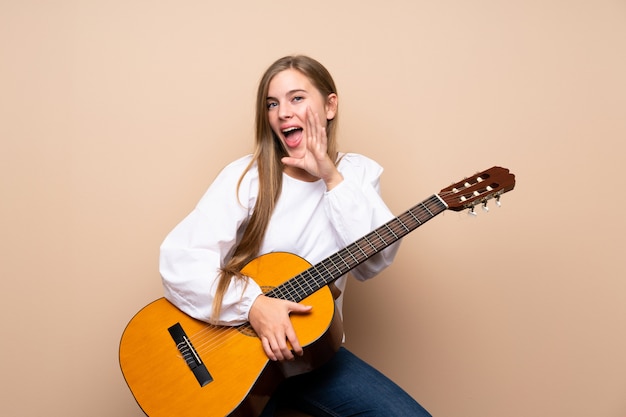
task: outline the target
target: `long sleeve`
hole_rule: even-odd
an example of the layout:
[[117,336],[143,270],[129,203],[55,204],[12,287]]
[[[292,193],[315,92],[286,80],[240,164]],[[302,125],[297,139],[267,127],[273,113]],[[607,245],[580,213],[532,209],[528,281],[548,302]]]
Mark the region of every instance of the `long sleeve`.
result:
[[[238,197],[236,193],[238,179],[249,161],[249,156],[234,162],[225,168],[216,178],[193,211],[187,216],[168,234],[160,248],[160,269],[166,298],[183,311],[193,317],[205,321],[210,321],[217,280],[221,268],[227,258],[231,255],[248,219],[256,198],[256,177],[253,169],[245,177],[241,184]],[[225,325],[237,325],[247,321],[249,309],[261,290],[251,279],[246,282],[233,278],[229,287],[224,296],[220,317],[210,322]]]

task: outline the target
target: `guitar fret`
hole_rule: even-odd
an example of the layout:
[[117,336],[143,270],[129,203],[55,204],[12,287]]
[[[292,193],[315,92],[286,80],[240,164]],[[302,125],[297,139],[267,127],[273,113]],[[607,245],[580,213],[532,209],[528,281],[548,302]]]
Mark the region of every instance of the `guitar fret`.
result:
[[326,271],[328,275],[332,276],[332,274],[328,269],[326,266],[326,264],[322,261],[320,264],[323,266]]
[[328,272],[329,276],[330,277],[343,275],[343,272],[333,260],[330,256],[329,258],[328,258],[324,261],[323,262]]
[[282,289],[286,290],[286,294],[285,299],[293,300],[295,298],[294,295],[298,293],[294,285],[294,283],[298,283],[295,279],[293,282],[289,280],[289,285],[285,285]]
[[352,252],[352,250],[351,252],[348,246],[345,250],[345,251],[349,253],[348,254],[352,257],[356,264],[358,264],[358,261]]
[[432,213],[424,203],[421,203],[421,204],[428,212],[431,216],[431,217],[435,217],[434,216]]
[[335,255],[344,263],[347,269],[346,270],[340,269],[344,272],[342,273],[345,273],[351,269],[350,263],[349,265],[346,260],[341,254],[341,252],[345,252],[343,251],[340,252]]
[[[312,294],[314,291],[313,287],[311,285],[309,280],[304,279],[303,281],[304,281],[309,288],[309,291],[310,289]],[[301,275],[300,276],[304,278],[301,273]]]
[[410,210],[406,213],[409,213],[418,224],[419,225],[423,224],[422,223],[419,219],[419,218],[414,215],[412,210]]
[[296,289],[295,294],[299,295],[297,296],[302,296],[307,293],[306,292],[302,285],[301,280],[294,280],[298,285],[299,289],[300,290]]
[[369,240],[367,236],[366,236],[362,239],[364,240],[375,250],[379,249]]
[[396,239],[397,241],[398,237],[388,225],[384,225],[394,237],[395,241]]
[[360,263],[359,258],[359,254],[355,249],[355,248],[358,249],[354,243],[353,245],[351,245],[347,248],[346,249],[354,261],[354,265],[358,265]]
[[418,227],[422,222],[412,213],[407,213],[405,220],[408,224],[413,224],[413,227]]
[[398,218],[398,223],[403,226],[407,233],[410,232],[410,229],[403,223],[399,217]]
[[281,297],[281,294],[280,287],[286,284],[287,283],[284,283],[280,285],[265,293],[266,296],[277,298],[283,298],[285,297]]
[[359,246],[360,241],[356,241],[354,244],[364,256],[365,258],[363,259],[366,259],[368,257],[366,252]]
[[342,270],[336,265],[332,258],[333,257],[329,257],[328,259],[331,264],[332,262],[332,264],[339,273],[342,274]]
[[315,283],[315,279],[312,276],[311,269],[309,268],[304,272],[300,275],[306,280],[307,284],[311,290],[315,290],[318,288],[317,287],[311,284]]
[[382,244],[386,246],[387,244],[387,243],[384,239],[378,232],[376,229],[373,233],[375,233],[378,238],[382,241]]
[[[398,219],[396,223],[396,235],[398,236],[398,240],[399,239],[406,235],[406,233],[407,235],[409,230],[407,229],[405,224],[404,224]],[[402,227],[398,227],[398,225],[400,226]]]
[[319,264],[315,265],[312,267],[313,269],[316,273],[316,277],[314,277],[314,281],[319,287],[320,288],[324,285],[322,279],[322,285],[318,285],[321,283],[318,280],[318,278],[322,277],[322,274],[319,272],[318,267],[321,264],[317,263]]

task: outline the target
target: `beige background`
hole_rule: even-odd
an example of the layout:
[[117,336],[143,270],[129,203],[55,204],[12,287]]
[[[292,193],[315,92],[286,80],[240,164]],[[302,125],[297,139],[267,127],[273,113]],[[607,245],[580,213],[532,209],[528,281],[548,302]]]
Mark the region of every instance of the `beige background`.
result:
[[253,102],[258,77],[273,60],[288,53],[305,53],[320,59],[336,77],[341,100],[341,149],[368,154],[385,166],[384,195],[393,212],[401,212],[453,182],[496,164],[508,167],[517,175],[517,188],[503,198],[503,205],[475,218],[449,211],[406,238],[394,267],[367,284],[350,283],[346,309],[348,346],[388,374],[438,417],[625,417],[626,413],[626,291],[623,155],[626,127],[626,3],[622,0],[487,0],[289,1],[0,1],[0,191],[2,314],[0,415],[7,416],[141,416],[117,365],[119,335],[135,311],[162,294],[157,267],[158,247],[167,232],[190,211],[221,166],[251,150]]

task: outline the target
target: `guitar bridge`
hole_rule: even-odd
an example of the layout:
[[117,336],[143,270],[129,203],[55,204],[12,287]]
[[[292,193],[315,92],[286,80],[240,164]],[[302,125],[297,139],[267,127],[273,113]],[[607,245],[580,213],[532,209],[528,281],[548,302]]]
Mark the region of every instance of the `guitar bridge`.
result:
[[168,330],[183,358],[196,378],[201,387],[205,386],[209,383],[213,381],[213,379],[185,332],[179,322],[168,328]]

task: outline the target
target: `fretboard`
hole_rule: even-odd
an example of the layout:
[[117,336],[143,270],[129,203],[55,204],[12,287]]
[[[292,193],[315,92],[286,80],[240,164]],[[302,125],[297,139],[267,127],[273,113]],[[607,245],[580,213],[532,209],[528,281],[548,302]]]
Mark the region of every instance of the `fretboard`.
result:
[[267,293],[267,296],[298,302],[339,278],[371,257],[399,240],[426,222],[447,209],[447,204],[436,194],[427,199],[369,233],[348,246],[302,272]]

